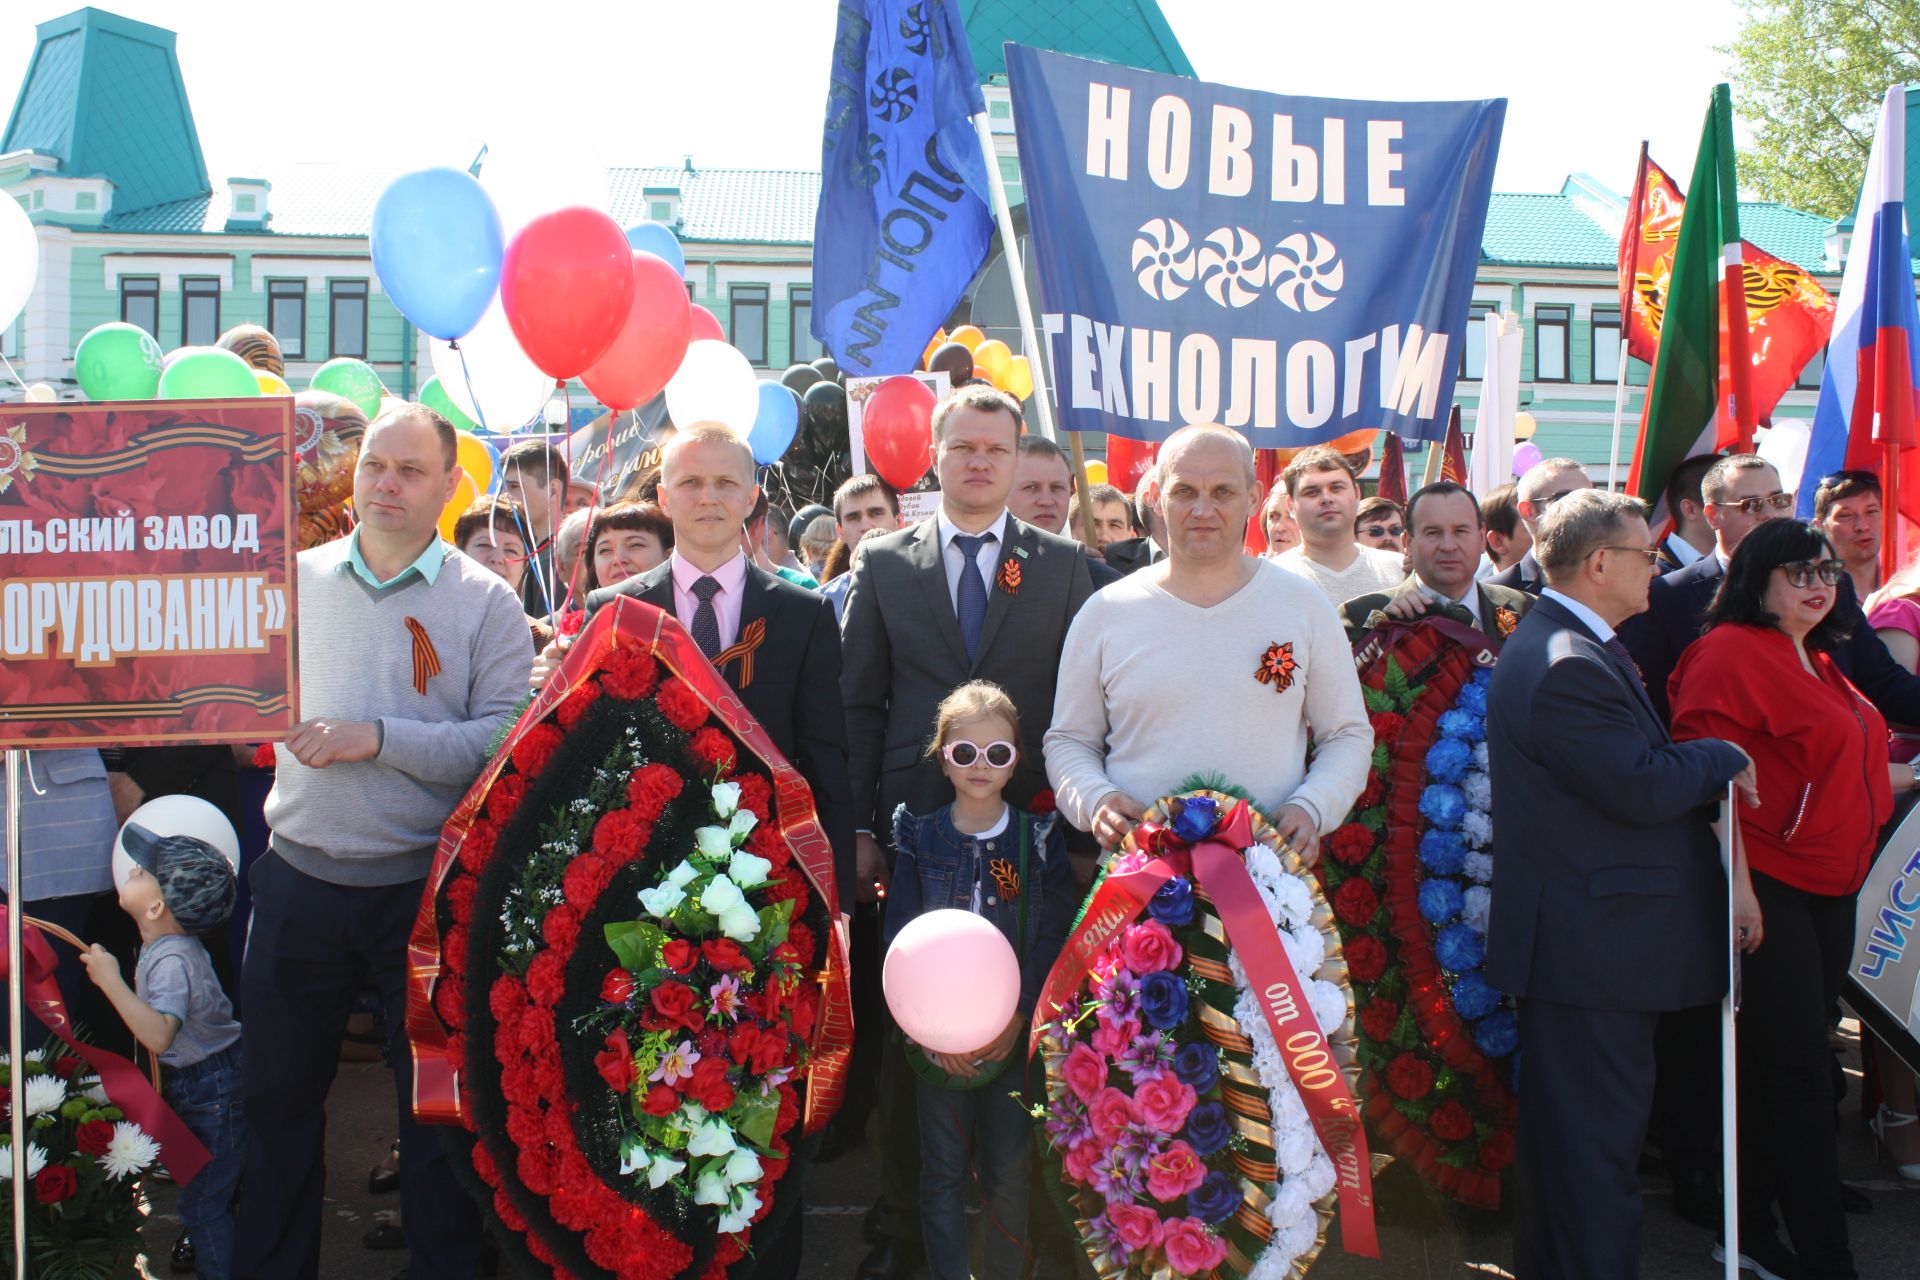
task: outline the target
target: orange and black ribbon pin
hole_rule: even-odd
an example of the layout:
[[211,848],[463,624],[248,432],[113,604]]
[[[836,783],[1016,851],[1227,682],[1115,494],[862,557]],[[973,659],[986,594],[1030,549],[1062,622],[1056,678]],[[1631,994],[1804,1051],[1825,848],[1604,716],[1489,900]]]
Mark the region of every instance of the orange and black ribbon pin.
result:
[[412,636],[412,680],[416,691],[424,697],[428,680],[442,671],[442,664],[434,645],[423,624],[416,618],[410,616],[405,618],[405,624]]
[[736,687],[743,690],[752,683],[754,672],[754,654],[764,641],[766,632],[765,618],[758,618],[744,626],[740,639],[733,645],[723,650],[713,658],[712,665],[717,671],[736,658],[740,660],[740,676]]

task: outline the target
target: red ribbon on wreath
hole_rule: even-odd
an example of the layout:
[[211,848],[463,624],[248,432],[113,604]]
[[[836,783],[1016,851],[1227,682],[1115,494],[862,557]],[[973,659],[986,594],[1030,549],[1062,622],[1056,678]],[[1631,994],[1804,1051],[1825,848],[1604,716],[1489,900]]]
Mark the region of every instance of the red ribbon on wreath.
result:
[[1167,827],[1146,823],[1136,832],[1136,845],[1152,854],[1140,867],[1109,875],[1096,892],[1046,982],[1034,1009],[1028,1058],[1037,1050],[1042,1031],[1086,979],[1094,959],[1119,931],[1135,920],[1160,887],[1176,876],[1189,877],[1211,899],[1225,928],[1229,944],[1239,954],[1276,1044],[1323,1147],[1336,1169],[1343,1246],[1350,1254],[1379,1257],[1369,1154],[1361,1113],[1343,1074],[1333,1066],[1331,1051],[1265,905],[1242,860],[1242,850],[1254,842],[1249,805],[1240,800],[1207,838],[1188,846]]

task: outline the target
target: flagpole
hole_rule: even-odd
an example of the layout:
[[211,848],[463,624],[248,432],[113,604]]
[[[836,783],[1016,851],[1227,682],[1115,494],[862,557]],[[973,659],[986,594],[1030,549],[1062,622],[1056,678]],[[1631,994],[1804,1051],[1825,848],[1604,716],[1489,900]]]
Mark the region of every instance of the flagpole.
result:
[[1722,855],[1728,886],[1726,925],[1728,944],[1728,990],[1721,1003],[1720,1047],[1722,1175],[1724,1272],[1725,1280],[1740,1280],[1739,1226],[1736,1017],[1741,953],[1734,903],[1734,885],[1740,854],[1736,787],[1729,783],[1725,799],[1722,829]]
[[[1033,393],[1042,433],[1047,439],[1058,442],[1059,435],[1049,397],[1050,378],[1043,357],[1051,354],[1042,348],[1027,291],[1023,263],[987,114],[983,112],[972,117],[989,181],[991,198],[1002,242],[1004,256],[1034,384]],[[1084,496],[1090,489],[1083,447],[1078,432],[1069,433],[1068,444],[1078,492]],[[1080,505],[1082,542],[1089,547],[1097,546],[1091,500],[1083,500]]]
[[28,1145],[24,1095],[24,975],[22,857],[21,772],[27,755],[19,749],[6,751],[7,822],[6,827],[6,886],[7,890],[6,951],[8,960],[7,1007],[12,1176],[10,1182],[16,1280],[26,1280],[28,1243]]
[[1612,432],[1608,471],[1608,491],[1617,491],[1618,464],[1625,396],[1629,345],[1624,324],[1619,348],[1616,395],[1613,413]]

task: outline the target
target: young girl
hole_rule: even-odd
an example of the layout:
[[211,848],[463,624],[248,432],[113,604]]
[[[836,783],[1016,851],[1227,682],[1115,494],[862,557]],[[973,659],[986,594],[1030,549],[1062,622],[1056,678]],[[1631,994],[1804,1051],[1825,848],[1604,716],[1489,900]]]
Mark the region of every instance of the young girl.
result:
[[1022,980],[1018,1009],[998,1037],[968,1053],[949,1054],[913,1048],[925,1064],[917,1085],[921,1155],[921,1214],[927,1261],[933,1280],[968,1280],[970,1254],[965,1216],[967,1175],[978,1176],[987,1207],[981,1280],[1018,1280],[1025,1262],[1030,1121],[1022,1096],[1026,1031],[1041,985],[1063,946],[1078,894],[1056,815],[1036,817],[1008,804],[1002,796],[1018,756],[1019,720],[1010,698],[995,684],[975,680],[954,690],[940,703],[930,755],[937,755],[955,792],[955,802],[925,817],[914,817],[903,804],[893,816],[896,852],[884,929],[887,944],[921,912],[954,907],[981,915],[998,926],[1020,957]]

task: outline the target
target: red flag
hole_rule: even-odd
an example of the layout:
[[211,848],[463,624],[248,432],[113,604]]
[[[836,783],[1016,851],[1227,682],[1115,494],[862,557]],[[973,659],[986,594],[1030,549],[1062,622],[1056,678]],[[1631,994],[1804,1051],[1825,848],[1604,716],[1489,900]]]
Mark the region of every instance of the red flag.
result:
[[1452,409],[1442,448],[1440,479],[1462,485],[1468,484],[1468,471],[1466,461],[1464,437],[1461,424],[1461,407],[1456,403]]
[[1408,492],[1402,441],[1397,433],[1385,430],[1382,447],[1377,494],[1381,497],[1405,506]]
[[1142,442],[1109,434],[1107,438],[1108,481],[1129,495],[1133,493],[1139,479],[1156,458],[1159,444],[1155,442]]

